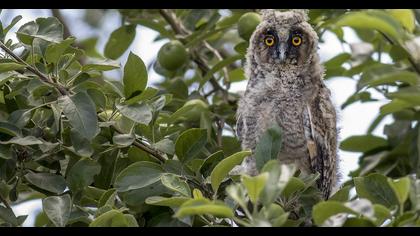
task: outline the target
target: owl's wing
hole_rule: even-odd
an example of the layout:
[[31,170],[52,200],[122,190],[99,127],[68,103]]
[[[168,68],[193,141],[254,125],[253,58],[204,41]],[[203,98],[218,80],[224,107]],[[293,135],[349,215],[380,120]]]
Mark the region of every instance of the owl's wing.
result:
[[236,134],[240,143],[242,142],[242,135],[243,125],[244,127],[243,122],[242,115],[239,114],[237,117],[236,130]]
[[336,183],[337,173],[337,139],[336,116],[336,111],[330,99],[330,92],[326,87],[322,87],[319,94],[307,108],[307,113],[306,130],[307,144],[310,157],[310,162],[312,170],[317,172],[321,175],[318,181],[318,187],[322,192],[325,199],[326,199],[330,196],[332,189]]

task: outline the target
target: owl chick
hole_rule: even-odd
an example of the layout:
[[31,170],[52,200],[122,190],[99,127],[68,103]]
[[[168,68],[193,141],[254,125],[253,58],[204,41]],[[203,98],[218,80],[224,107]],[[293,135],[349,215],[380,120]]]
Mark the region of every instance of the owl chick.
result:
[[[282,164],[293,163],[304,173],[319,173],[320,177],[317,184],[325,199],[329,197],[337,181],[337,141],[336,112],[330,98],[331,94],[323,81],[324,71],[317,54],[318,42],[318,36],[307,20],[306,12],[302,10],[295,10],[284,12],[269,10],[262,10],[262,21],[257,27],[250,39],[250,45],[247,52],[245,70],[246,75],[249,79],[246,90],[238,105],[237,116],[237,133],[243,149],[250,149],[254,151],[257,143],[262,134],[276,122],[283,130],[281,148],[278,158]],[[240,167],[243,172],[252,175],[258,174],[254,157],[250,156],[244,160]]]

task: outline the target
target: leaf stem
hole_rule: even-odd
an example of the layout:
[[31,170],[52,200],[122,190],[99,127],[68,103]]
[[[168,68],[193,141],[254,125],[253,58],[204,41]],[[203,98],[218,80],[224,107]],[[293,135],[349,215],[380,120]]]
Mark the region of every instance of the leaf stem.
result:
[[4,197],[3,199],[3,197],[0,193],[0,200],[6,207],[7,208],[12,211],[12,209],[10,205]]
[[[0,48],[4,50],[5,52],[11,56],[17,61],[25,65],[27,69],[39,77],[42,81],[51,85],[55,87],[59,91],[61,95],[69,95],[69,91],[65,88],[58,84],[51,81],[48,77],[43,74],[37,69],[33,67],[26,62],[18,56],[8,48],[0,41]],[[135,146],[150,154],[160,162],[164,162],[166,159],[156,150],[141,141],[135,140],[133,144]],[[110,126],[117,132],[123,134],[124,132],[114,125]],[[101,118],[102,117],[98,117],[99,121],[106,122],[106,120]]]
[[[161,155],[158,150],[156,150],[149,146],[149,145],[142,142],[138,140],[133,141],[133,145],[144,151],[148,153],[157,160],[162,163],[165,162],[166,158]],[[117,132],[121,134],[124,134],[124,132],[114,125],[111,125],[112,128]],[[106,120],[100,117],[97,118],[102,122],[106,122]]]
[[[409,56],[408,58],[407,58],[410,63],[413,67],[415,71],[419,74],[420,74],[420,69],[413,59],[410,53],[410,52],[407,51],[405,47],[402,46],[404,45],[400,45],[404,50],[405,51],[406,51]],[[395,43],[385,34],[379,31],[382,36],[392,45],[395,45]]]
[[3,49],[3,50],[17,61],[20,63],[21,63],[26,66],[26,68],[34,74],[38,76],[40,80],[55,87],[62,95],[67,95],[68,93],[69,92],[65,88],[60,85],[55,83],[48,78],[48,77],[43,74],[36,68],[32,66],[18,56],[0,41],[0,48]]
[[[171,11],[162,9],[158,11],[161,15],[167,22],[171,27],[175,33],[182,36],[185,35],[186,31],[181,23],[177,21],[176,16]],[[197,65],[203,73],[203,75],[207,74],[207,73],[210,69],[207,65],[208,63],[202,58],[201,58],[197,52],[193,52],[191,53],[193,61],[197,64]],[[227,99],[227,91],[223,87],[219,85],[216,79],[212,76],[209,81],[212,85],[215,90],[218,90],[222,92]],[[180,40],[184,45],[186,44],[185,39],[180,39]],[[211,48],[207,48],[214,53],[214,49],[210,47]],[[216,57],[220,56],[219,52],[216,56]]]

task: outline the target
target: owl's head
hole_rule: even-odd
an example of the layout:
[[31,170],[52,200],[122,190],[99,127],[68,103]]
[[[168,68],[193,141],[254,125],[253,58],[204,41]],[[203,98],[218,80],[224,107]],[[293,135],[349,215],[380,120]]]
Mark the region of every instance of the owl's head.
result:
[[302,65],[311,60],[312,57],[316,52],[318,41],[318,37],[315,31],[307,21],[308,17],[304,10],[295,10],[283,12],[271,10],[261,10],[262,21],[257,27],[250,39],[250,46],[255,62],[260,65],[281,66],[286,64],[295,65]]

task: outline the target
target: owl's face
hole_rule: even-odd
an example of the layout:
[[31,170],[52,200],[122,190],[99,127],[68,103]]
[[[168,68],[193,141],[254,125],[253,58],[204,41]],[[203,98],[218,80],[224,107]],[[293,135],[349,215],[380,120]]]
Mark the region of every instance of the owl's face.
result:
[[306,63],[311,57],[316,50],[318,39],[317,34],[306,20],[306,14],[302,11],[276,12],[272,10],[266,10],[263,14],[263,20],[252,35],[250,42],[252,46],[256,62],[261,65],[280,66],[287,64],[294,65],[301,65]]

